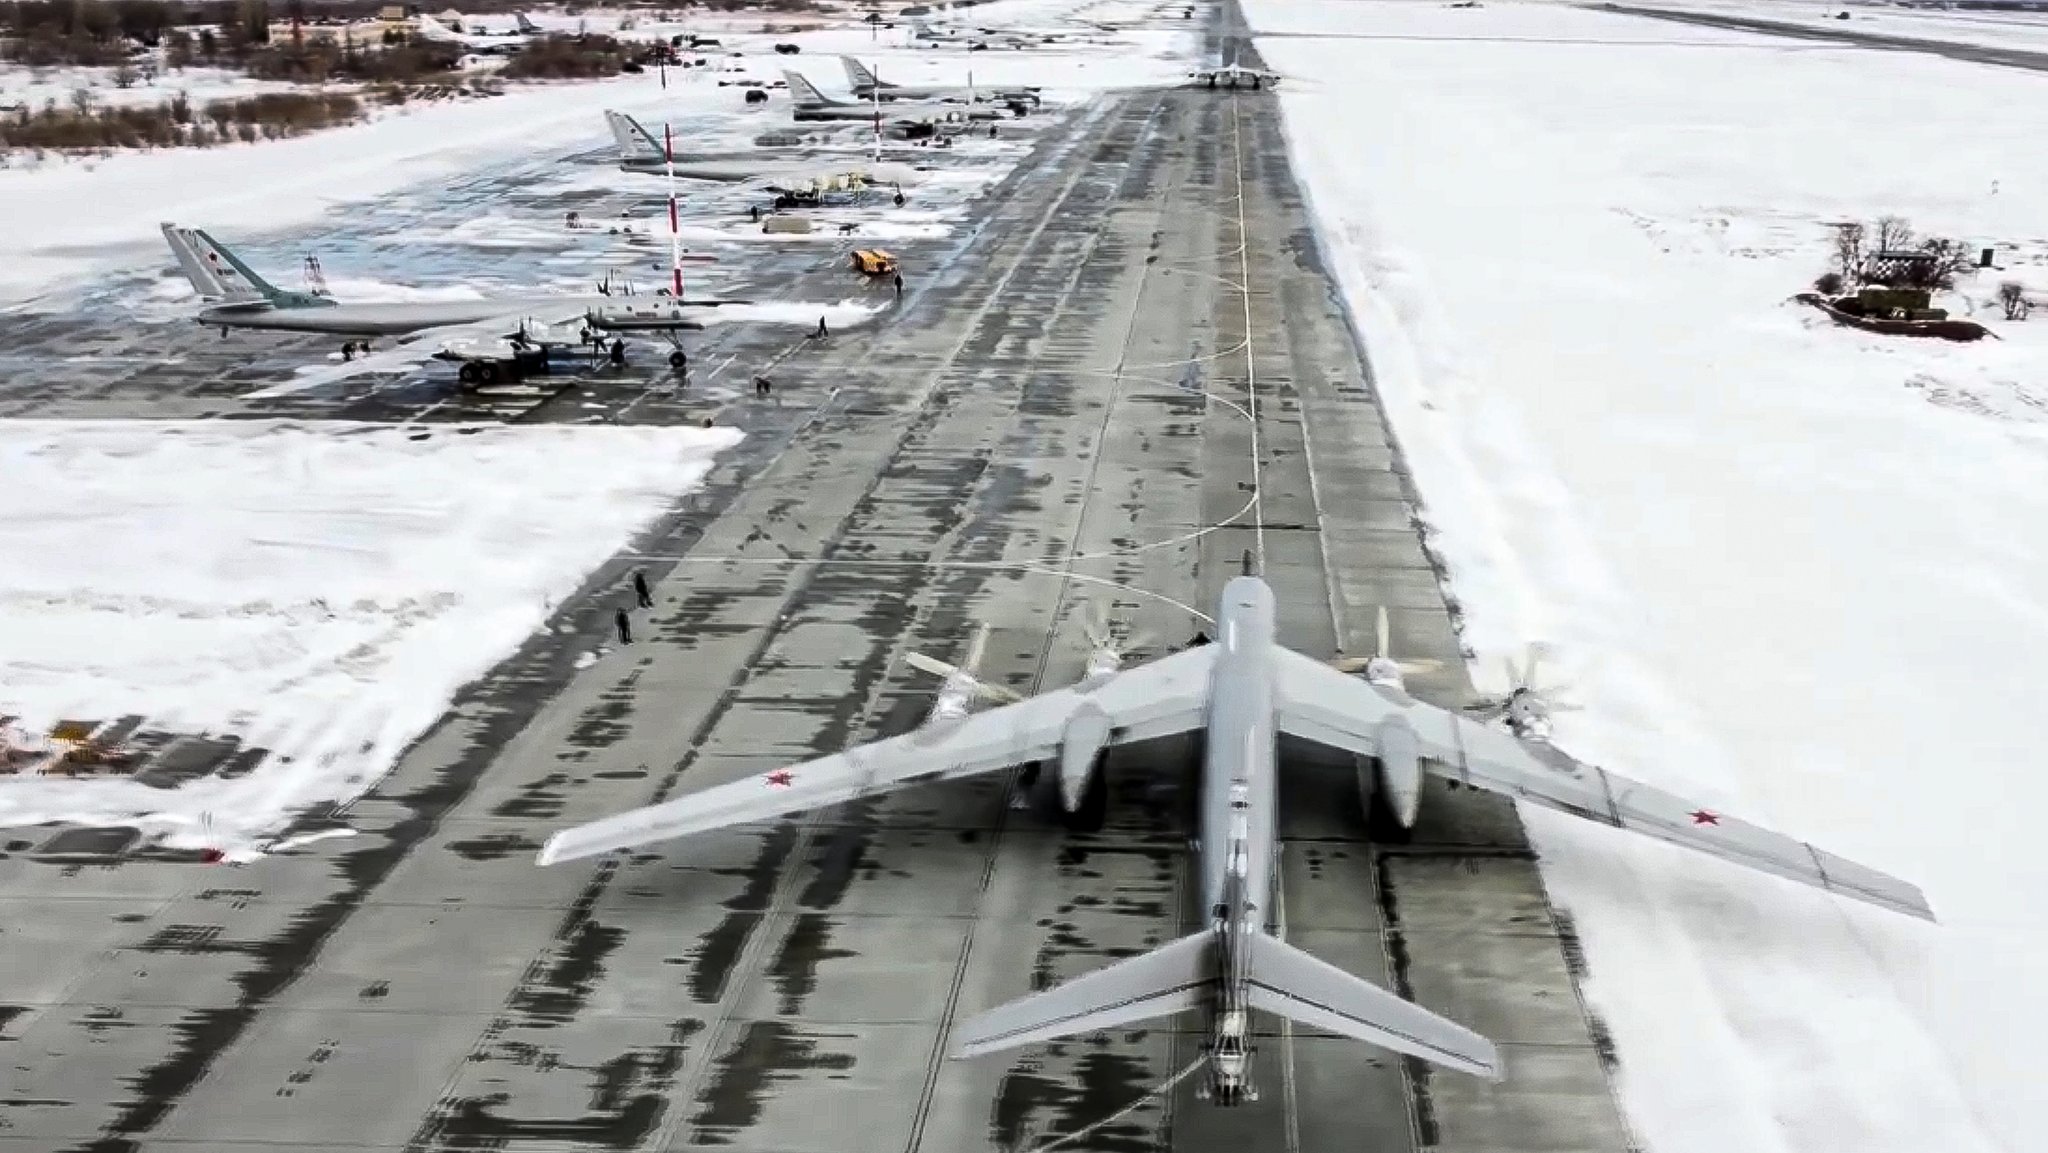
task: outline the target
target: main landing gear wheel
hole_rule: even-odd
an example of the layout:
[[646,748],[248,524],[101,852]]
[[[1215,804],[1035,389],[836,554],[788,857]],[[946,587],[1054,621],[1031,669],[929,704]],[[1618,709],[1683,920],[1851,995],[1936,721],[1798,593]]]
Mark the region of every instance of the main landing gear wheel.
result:
[[498,383],[502,375],[498,365],[489,361],[471,361],[463,364],[459,371],[459,382],[470,388],[477,388]]
[[679,349],[669,353],[668,362],[671,368],[681,371],[688,368],[688,355],[683,351]]

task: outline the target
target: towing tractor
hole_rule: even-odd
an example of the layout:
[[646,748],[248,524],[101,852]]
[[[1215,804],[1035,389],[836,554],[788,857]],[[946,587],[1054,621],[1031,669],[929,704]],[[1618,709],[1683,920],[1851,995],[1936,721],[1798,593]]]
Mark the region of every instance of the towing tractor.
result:
[[870,277],[893,276],[898,270],[898,262],[894,255],[886,251],[864,249],[854,251],[851,255],[853,267],[859,272]]

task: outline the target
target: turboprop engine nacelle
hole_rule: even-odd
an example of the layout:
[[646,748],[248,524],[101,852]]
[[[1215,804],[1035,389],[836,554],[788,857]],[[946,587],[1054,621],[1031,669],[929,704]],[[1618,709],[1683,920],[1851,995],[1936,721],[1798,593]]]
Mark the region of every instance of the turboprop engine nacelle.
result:
[[1382,794],[1381,804],[1402,830],[1412,828],[1418,815],[1422,778],[1419,740],[1404,718],[1394,717],[1382,722],[1377,731],[1378,756],[1371,759],[1360,758],[1358,765],[1360,800],[1369,816],[1373,811],[1375,790]]
[[1064,811],[1071,814],[1079,809],[1097,771],[1101,756],[1108,743],[1111,727],[1109,717],[1092,702],[1084,702],[1067,720],[1061,740],[1059,777],[1060,799]]

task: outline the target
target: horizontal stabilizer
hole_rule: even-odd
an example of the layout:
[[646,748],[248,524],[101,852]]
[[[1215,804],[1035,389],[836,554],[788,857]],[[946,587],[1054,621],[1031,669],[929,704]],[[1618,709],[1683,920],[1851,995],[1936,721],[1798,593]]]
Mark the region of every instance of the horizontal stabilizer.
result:
[[954,1057],[971,1057],[1172,1014],[1202,1006],[1212,997],[1214,933],[1205,930],[1030,996],[1000,1005],[955,1028],[951,1044]]
[[1457,1070],[1497,1080],[1502,1076],[1499,1052],[1491,1041],[1392,993],[1272,937],[1261,934],[1251,937],[1249,1004],[1254,1008]]

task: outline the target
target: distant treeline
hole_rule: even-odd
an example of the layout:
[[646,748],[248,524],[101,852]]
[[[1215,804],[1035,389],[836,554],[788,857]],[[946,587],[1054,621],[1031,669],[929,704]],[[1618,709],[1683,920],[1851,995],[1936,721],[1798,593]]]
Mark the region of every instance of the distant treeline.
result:
[[197,107],[181,93],[153,106],[95,106],[80,98],[67,107],[48,106],[0,117],[0,149],[88,150],[110,148],[185,147],[291,137],[359,119],[364,112],[362,102],[352,94],[284,92],[213,101]]

